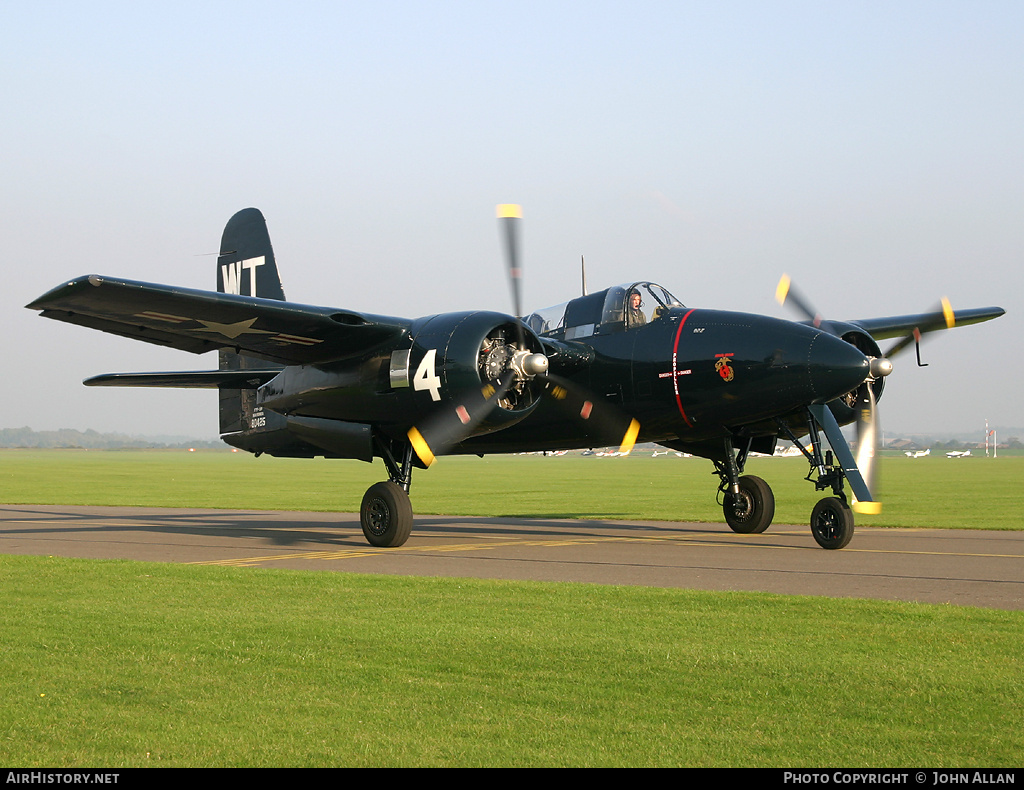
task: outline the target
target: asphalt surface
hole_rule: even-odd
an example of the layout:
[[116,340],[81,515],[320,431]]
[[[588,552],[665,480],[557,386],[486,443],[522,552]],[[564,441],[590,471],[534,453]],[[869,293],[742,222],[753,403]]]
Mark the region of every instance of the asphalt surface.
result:
[[736,590],[912,601],[1024,611],[1024,533],[964,530],[858,528],[849,547],[838,551],[820,550],[807,527],[773,525],[762,535],[737,535],[725,525],[676,522],[593,521],[435,516],[417,517],[411,539],[399,549],[377,549],[365,543],[356,514],[179,509],[0,505],[0,554],[20,554],[389,574],[580,582],[716,590]]

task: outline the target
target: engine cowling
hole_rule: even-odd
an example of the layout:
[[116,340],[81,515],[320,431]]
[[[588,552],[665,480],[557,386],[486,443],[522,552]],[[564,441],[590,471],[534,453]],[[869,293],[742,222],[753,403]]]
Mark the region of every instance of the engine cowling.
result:
[[[464,393],[495,385],[498,379],[511,368],[518,371],[514,381],[487,416],[473,431],[473,435],[485,434],[511,426],[523,419],[537,407],[540,395],[532,380],[529,354],[542,354],[542,345],[538,337],[510,315],[492,312],[473,312],[441,314],[418,320],[411,328],[412,345],[408,352],[395,352],[392,359],[391,382],[393,387],[409,386],[415,413],[427,415],[447,402],[459,403]],[[522,370],[525,361],[527,372]]]
[[[843,340],[854,346],[869,358],[882,358],[882,352],[874,339],[860,328],[853,325],[834,321],[830,324]],[[856,408],[858,397],[858,388],[827,404],[840,425],[845,425],[853,422],[857,418]],[[870,382],[876,401],[880,399],[884,386],[884,376],[877,376]]]

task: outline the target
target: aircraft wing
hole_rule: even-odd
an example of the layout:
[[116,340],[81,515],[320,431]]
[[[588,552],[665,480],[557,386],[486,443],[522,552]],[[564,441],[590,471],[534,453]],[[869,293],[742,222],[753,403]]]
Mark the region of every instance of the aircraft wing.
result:
[[854,320],[849,322],[865,330],[876,340],[907,336],[916,329],[923,333],[943,329],[970,325],[993,319],[1003,315],[1005,311],[998,307],[985,307],[944,312],[938,312],[870,319]]
[[403,320],[262,298],[122,280],[89,274],[64,283],[26,306],[41,311],[42,316],[197,354],[223,347],[282,364],[317,364],[347,357],[396,339],[408,330],[408,323]]

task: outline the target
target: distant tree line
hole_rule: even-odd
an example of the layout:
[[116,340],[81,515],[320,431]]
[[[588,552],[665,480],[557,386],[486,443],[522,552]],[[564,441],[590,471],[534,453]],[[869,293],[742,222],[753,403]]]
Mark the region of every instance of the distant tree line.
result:
[[136,437],[117,433],[101,433],[91,429],[84,431],[73,429],[63,429],[48,431],[37,431],[27,427],[0,429],[0,447],[4,448],[67,449],[142,449],[165,448],[170,449],[205,448],[226,448],[224,444],[218,440],[200,440],[177,437],[169,438]]

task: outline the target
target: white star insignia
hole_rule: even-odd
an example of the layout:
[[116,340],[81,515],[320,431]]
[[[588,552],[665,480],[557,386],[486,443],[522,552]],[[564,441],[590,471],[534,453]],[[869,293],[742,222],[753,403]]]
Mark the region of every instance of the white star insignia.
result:
[[253,318],[233,323],[224,324],[200,319],[195,319],[200,323],[204,325],[205,329],[197,329],[193,331],[202,332],[211,332],[220,334],[230,339],[234,339],[243,334],[277,334],[271,331],[251,329],[252,325],[256,322],[257,318]]

